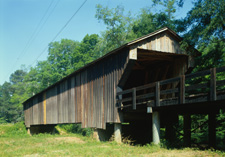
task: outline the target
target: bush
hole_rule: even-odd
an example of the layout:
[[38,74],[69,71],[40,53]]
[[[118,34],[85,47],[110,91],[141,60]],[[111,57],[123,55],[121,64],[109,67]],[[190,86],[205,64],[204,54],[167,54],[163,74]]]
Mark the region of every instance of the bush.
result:
[[24,122],[17,122],[19,123],[11,124],[4,124],[6,125],[2,124],[0,127],[0,131],[3,133],[1,135],[0,133],[0,137],[16,136],[28,136],[25,125],[24,126]]
[[60,124],[59,127],[63,129],[69,133],[75,133],[80,134],[84,136],[91,136],[93,131],[91,128],[81,128],[81,124]]

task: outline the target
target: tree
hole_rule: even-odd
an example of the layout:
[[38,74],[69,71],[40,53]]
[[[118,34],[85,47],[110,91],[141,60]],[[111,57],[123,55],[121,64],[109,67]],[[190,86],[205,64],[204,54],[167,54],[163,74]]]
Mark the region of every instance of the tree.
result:
[[165,13],[161,12],[162,13],[157,13],[153,14],[149,8],[146,8],[141,10],[141,13],[135,21],[133,26],[132,29],[137,38],[150,33],[153,32],[158,29],[167,26],[167,27],[170,26],[172,28],[176,27],[173,25],[175,24],[170,24],[170,20],[168,18]]
[[104,32],[102,32],[102,38],[98,44],[98,50],[100,51],[101,55],[103,55],[109,52],[114,49],[119,47],[132,39],[133,39],[132,28],[132,19],[129,13],[126,17],[124,14],[124,8],[121,6],[117,6],[116,8],[110,9],[108,7],[104,7],[101,5],[97,5],[96,8],[96,13],[95,17],[100,21],[104,21],[102,22],[106,25],[106,29],[108,29]]
[[5,122],[10,122],[10,115],[8,111],[9,111],[10,100],[12,95],[12,91],[11,84],[7,82],[6,82],[1,86],[0,87],[0,122],[4,123]]
[[225,20],[224,16],[225,10],[225,4],[223,0],[197,0],[194,4],[194,6],[191,11],[188,12],[187,17],[183,21],[183,25],[185,29],[184,34],[184,42],[183,47],[187,48],[186,47],[188,43],[197,48],[203,55],[198,59],[196,71],[197,70],[207,69],[213,67],[217,67],[225,65],[224,59],[225,51]]
[[17,70],[12,74],[10,76],[10,82],[13,84],[17,84],[18,82],[22,82],[24,78],[24,77],[27,73],[25,71],[21,70]]

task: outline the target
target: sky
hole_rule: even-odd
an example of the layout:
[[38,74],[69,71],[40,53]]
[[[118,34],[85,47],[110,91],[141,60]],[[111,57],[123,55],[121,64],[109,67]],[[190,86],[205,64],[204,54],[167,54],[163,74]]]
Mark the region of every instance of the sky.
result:
[[[17,70],[23,68],[29,69],[30,66],[34,67],[39,60],[46,60],[48,53],[48,44],[53,41],[59,41],[64,38],[77,41],[81,41],[86,34],[99,34],[106,29],[105,25],[97,20],[95,17],[96,9],[96,5],[99,4],[113,8],[119,5],[124,6],[125,12],[130,11],[132,15],[136,15],[140,12],[140,8],[151,7],[152,3],[151,0],[87,0],[86,2],[68,24],[66,24],[72,16],[84,2],[86,0],[0,0],[0,85],[9,80],[10,75]],[[184,4],[183,8],[178,9],[175,15],[175,18],[180,18],[185,17],[187,12],[193,7],[191,0],[184,0]],[[152,7],[152,13],[160,10]],[[56,36],[65,25],[66,26],[60,34],[55,38]]]

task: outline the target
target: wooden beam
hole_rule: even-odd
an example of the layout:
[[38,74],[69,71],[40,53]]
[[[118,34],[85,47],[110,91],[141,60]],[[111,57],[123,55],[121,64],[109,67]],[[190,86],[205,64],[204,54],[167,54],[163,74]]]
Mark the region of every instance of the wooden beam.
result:
[[133,88],[132,96],[133,98],[133,110],[136,110],[136,88]]
[[185,116],[184,114],[184,143],[186,147],[190,147],[191,145],[191,119],[190,114],[186,114]]
[[160,82],[156,82],[155,93],[155,106],[158,107],[160,106]]
[[118,84],[119,87],[123,89],[124,86],[133,68],[133,66],[134,66],[136,61],[134,60],[129,60],[125,69],[124,68],[124,72],[123,75],[122,75],[120,80]]
[[215,101],[216,99],[216,68],[211,68],[210,71],[210,99],[211,101]]
[[217,147],[216,146],[216,116],[215,112],[211,112],[213,113],[209,113],[208,118],[209,116],[209,125],[208,123],[209,127],[207,128],[209,128],[208,132],[209,130],[209,146],[213,148]]
[[179,98],[179,102],[180,104],[184,104],[185,102],[185,75],[183,75],[180,77],[180,81],[179,94],[180,92]]
[[44,116],[43,114],[44,118],[43,116],[44,122],[45,125],[46,123],[46,92],[44,92],[43,95],[43,106]]

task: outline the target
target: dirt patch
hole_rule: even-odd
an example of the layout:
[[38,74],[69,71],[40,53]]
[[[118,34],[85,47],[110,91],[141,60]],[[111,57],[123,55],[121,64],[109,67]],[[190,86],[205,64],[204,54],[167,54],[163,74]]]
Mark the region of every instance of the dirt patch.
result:
[[37,154],[32,154],[30,155],[26,155],[23,157],[38,157],[42,155]]
[[71,143],[77,143],[81,144],[86,143],[84,141],[77,137],[58,137],[54,138],[54,140],[66,142]]
[[5,132],[4,131],[0,131],[0,135],[3,135]]

